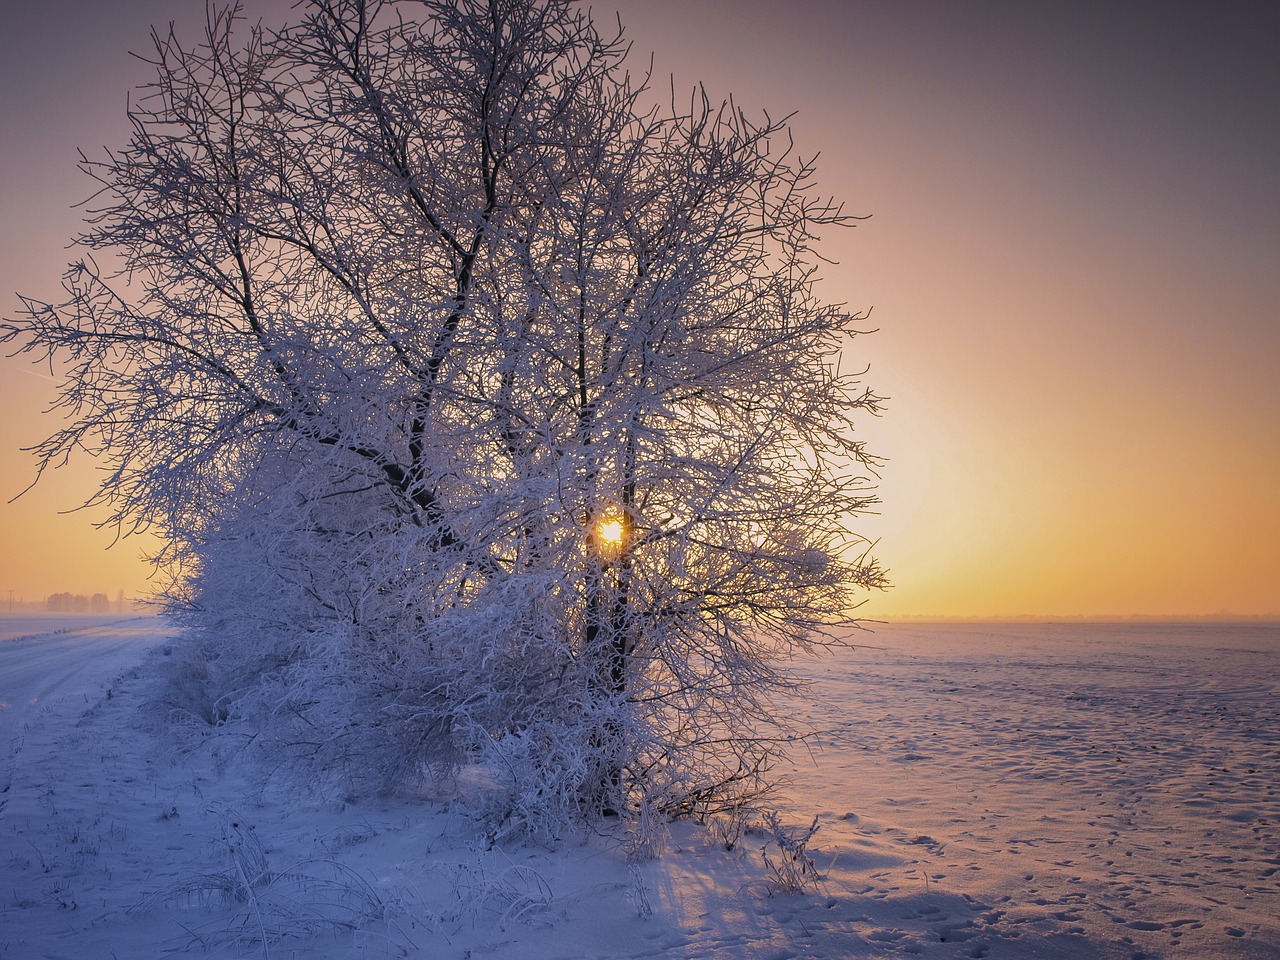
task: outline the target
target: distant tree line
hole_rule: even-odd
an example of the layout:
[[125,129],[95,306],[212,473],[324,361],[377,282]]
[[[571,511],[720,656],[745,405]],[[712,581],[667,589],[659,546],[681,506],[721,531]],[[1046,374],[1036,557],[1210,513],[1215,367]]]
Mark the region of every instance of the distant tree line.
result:
[[107,595],[103,593],[96,593],[91,596],[64,592],[50,595],[46,602],[46,608],[49,612],[66,613],[109,613],[112,605]]

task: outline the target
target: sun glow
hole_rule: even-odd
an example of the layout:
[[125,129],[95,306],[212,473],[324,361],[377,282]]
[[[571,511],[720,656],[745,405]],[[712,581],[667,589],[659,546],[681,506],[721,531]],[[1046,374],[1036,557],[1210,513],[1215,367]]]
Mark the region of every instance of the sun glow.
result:
[[605,516],[597,526],[596,533],[601,544],[610,549],[617,549],[622,546],[625,535],[625,526],[621,518],[614,516]]

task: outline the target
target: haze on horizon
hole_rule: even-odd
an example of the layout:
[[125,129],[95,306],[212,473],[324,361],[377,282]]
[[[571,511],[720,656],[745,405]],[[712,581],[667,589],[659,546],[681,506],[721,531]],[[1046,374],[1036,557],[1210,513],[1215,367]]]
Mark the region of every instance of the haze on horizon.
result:
[[[864,426],[873,448],[885,455],[883,516],[860,523],[897,585],[857,611],[863,616],[1280,615],[1280,230],[1280,67],[1270,51],[1280,12],[1268,4],[1079,4],[838,2],[619,0],[592,6],[602,22],[617,8],[635,45],[633,71],[653,62],[659,93],[674,73],[678,92],[703,79],[711,96],[776,115],[794,111],[798,149],[820,153],[819,185],[871,219],[829,240],[826,297],[873,311],[877,334],[859,339],[846,360],[892,401],[885,419]],[[146,49],[148,25],[175,19],[186,36],[203,20],[203,0],[52,0],[13,11],[0,45],[0,314],[13,314],[17,292],[53,299],[91,183],[75,170],[76,152],[124,142],[126,94],[149,73],[128,51]],[[93,464],[82,462],[47,476],[23,498],[0,506],[0,602],[61,592],[139,595],[147,588],[139,541],[92,528],[92,513],[65,514],[93,490]],[[49,374],[20,359],[0,360],[0,500],[9,501],[33,479],[33,460],[19,451],[48,433]],[[278,18],[289,0],[248,1],[250,14]]]

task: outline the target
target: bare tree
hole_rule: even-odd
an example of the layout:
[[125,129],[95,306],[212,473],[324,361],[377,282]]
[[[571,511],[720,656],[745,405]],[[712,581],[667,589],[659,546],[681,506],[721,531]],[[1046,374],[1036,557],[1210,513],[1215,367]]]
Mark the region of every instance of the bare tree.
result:
[[854,219],[813,191],[813,163],[798,158],[785,123],[695,93],[665,107],[625,67],[626,45],[569,0],[311,0],[300,22],[273,33],[211,7],[201,43],[185,47],[173,31],[153,36],[156,79],[130,109],[130,145],[82,165],[101,187],[61,304],[24,299],[25,315],[4,325],[2,339],[59,367],[66,423],[37,450],[42,470],[85,448],[110,468],[97,498],[124,529],[154,528],[164,536],[169,606],[219,641],[228,703],[272,680],[325,765],[353,755],[386,779],[481,757],[510,782],[509,822],[536,831],[599,808],[693,812],[757,781],[788,732],[770,704],[789,685],[786,658],[824,637],[883,576],[847,523],[874,503],[875,461],[852,432],[856,416],[878,413],[880,399],[837,363],[864,318],[818,297],[816,234]]

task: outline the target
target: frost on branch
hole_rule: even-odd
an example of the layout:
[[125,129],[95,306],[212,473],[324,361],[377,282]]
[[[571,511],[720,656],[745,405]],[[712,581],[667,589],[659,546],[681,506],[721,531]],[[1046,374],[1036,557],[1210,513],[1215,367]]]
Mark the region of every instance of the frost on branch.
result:
[[308,0],[283,31],[249,26],[237,10],[211,9],[199,42],[154,34],[155,81],[132,101],[130,143],[82,165],[99,186],[61,303],[27,300],[25,315],[3,326],[4,341],[62,370],[62,426],[37,451],[43,469],[83,447],[108,470],[98,497],[124,529],[151,528],[164,535],[165,600],[201,640],[214,704],[192,715],[257,717],[277,741],[346,783],[380,788],[482,762],[503,789],[500,828],[547,836],[604,810],[702,814],[742,802],[789,739],[774,698],[791,687],[784,662],[848,616],[860,590],[882,586],[884,576],[847,525],[872,504],[876,462],[852,433],[856,419],[879,412],[880,398],[839,367],[838,356],[865,318],[818,298],[816,235],[854,219],[814,192],[812,164],[796,155],[785,123],[713,101],[700,89],[667,105],[625,67],[624,39],[597,31],[586,7],[563,0],[437,0],[397,6],[372,0]]

